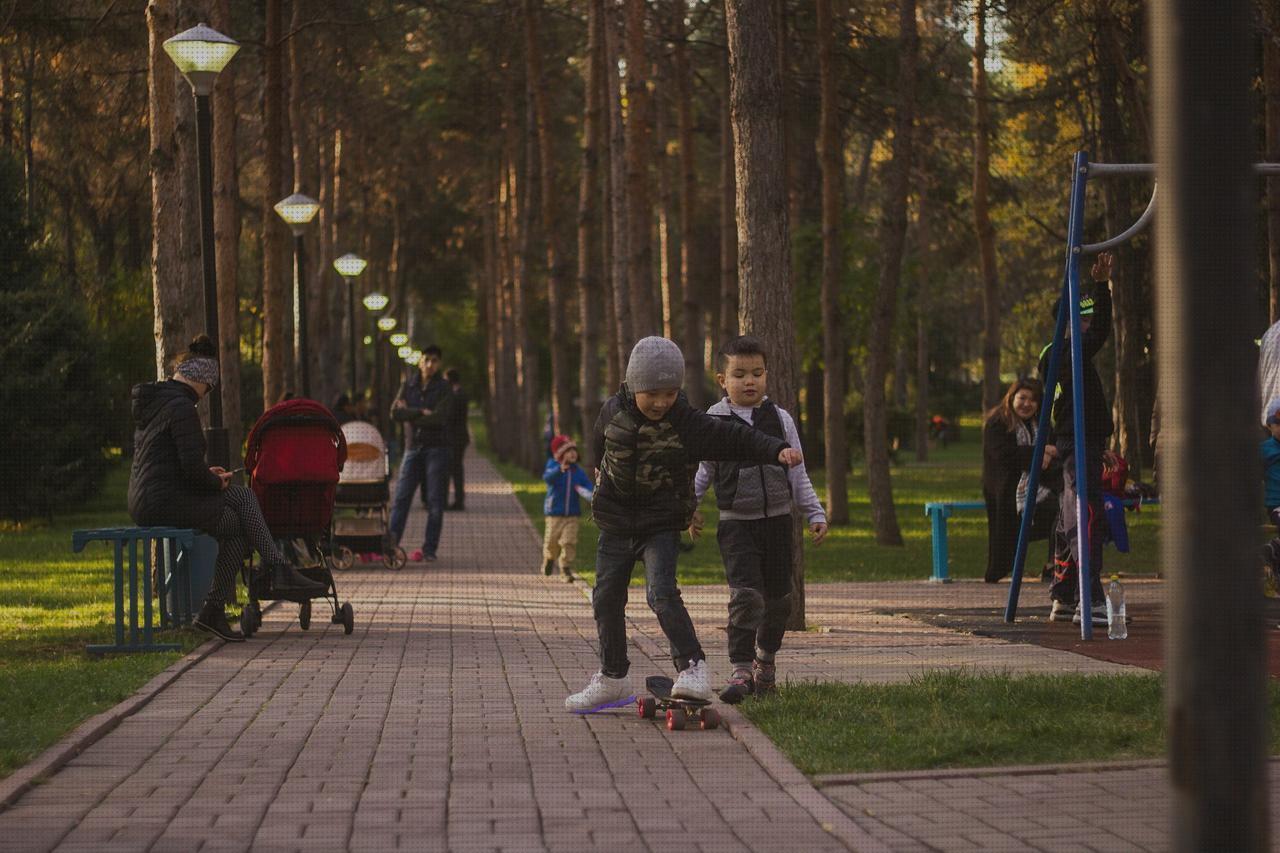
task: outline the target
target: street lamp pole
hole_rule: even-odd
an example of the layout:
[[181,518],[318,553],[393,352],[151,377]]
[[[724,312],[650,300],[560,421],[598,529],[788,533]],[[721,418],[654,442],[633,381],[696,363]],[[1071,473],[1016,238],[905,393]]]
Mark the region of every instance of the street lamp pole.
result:
[[[197,149],[203,290],[205,314],[205,332],[220,350],[221,346],[218,318],[213,200],[212,127],[213,122],[210,99],[217,76],[239,49],[237,42],[202,23],[164,41],[163,47],[192,87],[196,108]],[[208,461],[215,466],[228,467],[230,455],[228,434],[223,424],[221,387],[210,395],[210,422],[205,432]]]
[[305,398],[310,398],[309,371],[309,353],[307,333],[307,316],[304,233],[306,225],[314,219],[319,209],[319,203],[305,195],[296,192],[273,206],[277,213],[291,228],[294,239],[294,361],[297,374],[296,380],[301,396]]
[[349,368],[349,382],[351,399],[355,399],[357,388],[356,378],[357,344],[355,324],[354,292],[355,280],[366,268],[368,262],[354,253],[347,253],[333,261],[333,267],[343,278],[346,283],[348,292],[348,328],[350,361]]

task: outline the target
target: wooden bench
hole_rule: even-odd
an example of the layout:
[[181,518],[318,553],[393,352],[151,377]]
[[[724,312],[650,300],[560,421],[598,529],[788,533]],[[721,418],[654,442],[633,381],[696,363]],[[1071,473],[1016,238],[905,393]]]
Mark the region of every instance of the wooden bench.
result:
[[[191,605],[191,559],[198,557],[209,560],[208,544],[199,540],[215,541],[196,530],[166,527],[129,527],[80,530],[72,532],[73,551],[79,554],[89,542],[102,541],[112,543],[114,556],[115,644],[89,644],[86,649],[90,654],[99,655],[112,652],[173,651],[182,649],[179,643],[155,643],[154,632],[153,588],[159,599],[160,629],[189,624],[194,617]],[[153,585],[152,542],[159,545],[160,566]],[[178,606],[169,609],[167,592],[173,592]],[[128,639],[126,643],[126,592],[128,597]],[[139,621],[139,592],[143,620]],[[180,562],[179,554],[183,552],[188,559]],[[216,557],[216,543],[212,554]]]
[[[948,501],[926,502],[924,510],[931,521],[932,557],[932,572],[929,581],[939,583],[950,583],[949,570],[948,520],[955,511],[973,511],[986,509],[985,501]],[[1138,505],[1158,505],[1160,501],[1156,498],[1135,499],[1129,498],[1122,501],[1126,507]]]

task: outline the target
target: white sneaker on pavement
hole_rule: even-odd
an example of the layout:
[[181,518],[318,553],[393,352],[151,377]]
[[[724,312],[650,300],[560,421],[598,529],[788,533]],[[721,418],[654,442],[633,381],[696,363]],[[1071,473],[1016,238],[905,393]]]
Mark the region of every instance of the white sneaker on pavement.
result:
[[672,688],[671,697],[676,698],[711,701],[713,697],[709,668],[705,660],[690,661],[690,666],[678,674]]
[[[1109,626],[1109,622],[1105,604],[1102,605],[1094,604],[1091,609],[1093,625]],[[1081,624],[1082,618],[1080,609],[1077,609],[1073,616],[1072,621],[1075,624]]]
[[605,676],[602,672],[597,672],[591,678],[589,682],[583,690],[566,698],[565,705],[567,710],[581,714],[593,713],[611,708],[621,707],[635,702],[635,697],[629,677],[616,679]]

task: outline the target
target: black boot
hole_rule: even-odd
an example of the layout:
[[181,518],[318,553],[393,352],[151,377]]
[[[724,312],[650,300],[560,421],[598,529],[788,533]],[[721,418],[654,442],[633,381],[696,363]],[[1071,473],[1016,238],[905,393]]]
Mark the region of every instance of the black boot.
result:
[[232,630],[226,618],[222,603],[206,601],[199,615],[193,623],[195,627],[229,642],[245,642],[245,635],[238,630]]
[[290,562],[284,561],[270,566],[273,588],[279,592],[295,592],[317,594],[325,593],[327,586],[323,583],[311,580],[299,573]]

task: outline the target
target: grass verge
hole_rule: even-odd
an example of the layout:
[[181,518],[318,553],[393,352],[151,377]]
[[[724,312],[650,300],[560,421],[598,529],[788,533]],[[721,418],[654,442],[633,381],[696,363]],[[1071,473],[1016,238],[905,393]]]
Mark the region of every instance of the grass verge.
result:
[[[931,574],[931,530],[923,509],[926,502],[944,500],[981,500],[981,430],[976,417],[962,420],[962,439],[943,449],[931,450],[928,463],[903,460],[892,472],[897,519],[904,541],[903,547],[885,547],[875,543],[863,468],[855,467],[848,480],[851,524],[833,529],[821,548],[805,542],[805,575],[808,582],[922,580]],[[948,522],[950,573],[953,578],[980,578],[986,570],[987,521],[984,511],[956,513]],[[1124,555],[1109,547],[1105,549],[1105,570],[1123,573],[1154,573],[1158,567],[1159,506],[1152,506],[1127,515],[1131,551]],[[717,517],[713,494],[704,500],[701,508],[707,523],[703,536],[692,552],[680,554],[679,577],[683,584],[723,583],[723,572],[715,537]],[[484,440],[483,426],[473,425],[478,447],[512,484],[516,495],[541,535],[543,528],[542,503],[546,488],[540,476],[514,465],[498,462]],[[590,582],[594,582],[594,547],[599,530],[584,514],[575,569]],[[1046,556],[1047,542],[1032,542],[1028,552],[1027,571],[1038,572]],[[810,472],[816,489],[825,503],[826,489],[824,471]]]
[[[1166,754],[1162,681],[1159,675],[983,675],[933,671],[902,685],[793,684],[766,701],[748,701],[739,707],[807,775],[1156,758]],[[1280,684],[1269,683],[1271,755],[1280,751]]]
[[[0,698],[0,778],[7,776],[86,719],[123,700],[178,658],[182,653],[152,653],[93,658],[84,653],[85,644],[112,642],[114,619],[111,558],[107,545],[92,542],[80,555],[71,552],[71,534],[75,529],[131,525],[126,512],[127,466],[112,469],[101,493],[77,511],[57,516],[52,523],[0,527]],[[198,646],[202,638],[186,630],[163,633],[167,641],[181,643],[186,651]]]

